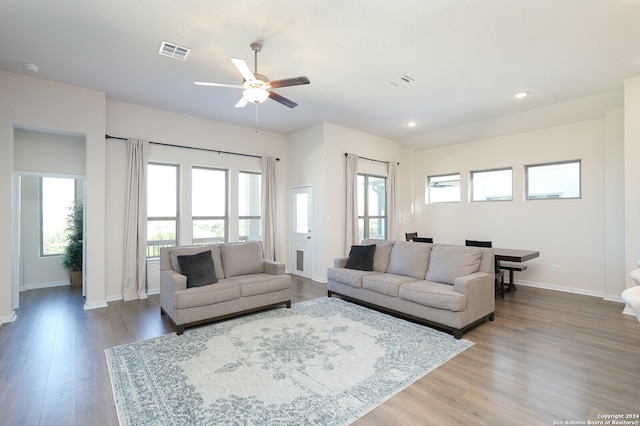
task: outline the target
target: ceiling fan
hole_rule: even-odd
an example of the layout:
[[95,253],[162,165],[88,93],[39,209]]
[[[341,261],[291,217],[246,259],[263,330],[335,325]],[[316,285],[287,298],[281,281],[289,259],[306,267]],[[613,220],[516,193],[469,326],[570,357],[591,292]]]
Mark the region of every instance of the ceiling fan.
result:
[[200,86],[227,87],[243,89],[243,96],[234,107],[239,108],[245,107],[249,102],[257,104],[264,102],[268,97],[290,108],[295,108],[298,104],[272,91],[271,89],[292,86],[310,84],[309,80],[306,76],[284,79],[273,81],[269,81],[267,77],[258,73],[257,59],[258,55],[262,48],[261,43],[252,43],[250,46],[254,53],[255,68],[255,72],[252,72],[247,64],[243,59],[235,58],[230,59],[245,79],[243,84],[230,84],[195,81],[194,84]]

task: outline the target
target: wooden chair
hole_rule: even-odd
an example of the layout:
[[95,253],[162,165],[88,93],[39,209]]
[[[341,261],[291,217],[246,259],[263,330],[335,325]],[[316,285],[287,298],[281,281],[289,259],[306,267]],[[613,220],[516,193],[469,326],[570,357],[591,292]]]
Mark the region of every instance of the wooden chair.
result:
[[418,235],[418,233],[416,232],[412,233],[405,233],[406,241],[412,241],[414,237],[417,237]]
[[[504,298],[505,283],[504,282],[504,271],[496,264],[495,279],[495,283],[496,293],[499,289],[501,298]],[[465,240],[465,246],[476,247],[488,248],[492,248],[492,242],[490,241],[469,240]]]

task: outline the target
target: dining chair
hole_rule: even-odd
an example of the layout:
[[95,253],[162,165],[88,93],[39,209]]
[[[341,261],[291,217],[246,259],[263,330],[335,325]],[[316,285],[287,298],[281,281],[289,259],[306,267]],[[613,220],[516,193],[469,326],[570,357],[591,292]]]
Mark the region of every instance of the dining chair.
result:
[[429,237],[420,237],[414,236],[412,240],[413,242],[432,243],[433,243],[433,238]]
[[413,238],[418,236],[418,233],[416,232],[412,232],[414,233],[405,233],[406,241],[412,241],[413,239]]
[[[501,298],[504,298],[504,286],[505,288],[504,279],[504,271],[499,268],[499,264],[497,263],[495,273],[495,286],[496,290],[499,289]],[[476,247],[488,248],[492,248],[492,241],[470,240],[465,240],[465,246]]]

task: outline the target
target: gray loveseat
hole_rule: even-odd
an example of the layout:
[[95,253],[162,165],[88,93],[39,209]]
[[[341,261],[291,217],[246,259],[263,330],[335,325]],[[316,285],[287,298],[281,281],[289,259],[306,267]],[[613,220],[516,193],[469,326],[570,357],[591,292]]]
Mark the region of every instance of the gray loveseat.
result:
[[335,258],[334,267],[328,269],[328,295],[336,294],[346,299],[418,321],[451,332],[457,339],[469,328],[483,321],[494,319],[495,305],[494,261],[493,250],[489,248],[466,247],[424,243],[419,242],[364,240],[362,246],[376,244],[371,271],[346,268],[348,258]]
[[[182,334],[185,327],[201,324],[284,304],[291,308],[291,277],[285,274],[285,264],[264,259],[261,241],[250,242],[162,248],[160,252],[160,298],[161,314],[166,314],[175,326],[177,334]],[[211,252],[216,283],[187,288],[187,277],[181,273],[180,262],[185,262],[207,251]]]

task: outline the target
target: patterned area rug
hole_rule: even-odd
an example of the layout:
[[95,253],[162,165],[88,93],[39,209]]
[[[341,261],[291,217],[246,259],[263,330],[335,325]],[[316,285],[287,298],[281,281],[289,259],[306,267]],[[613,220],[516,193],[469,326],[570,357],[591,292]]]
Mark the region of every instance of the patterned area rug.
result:
[[473,344],[466,340],[456,340],[450,335],[396,318],[334,298],[319,298],[295,304],[289,309],[275,309],[185,331],[182,336],[171,334],[152,339],[107,349],[106,353],[120,425],[338,425],[353,421]]

